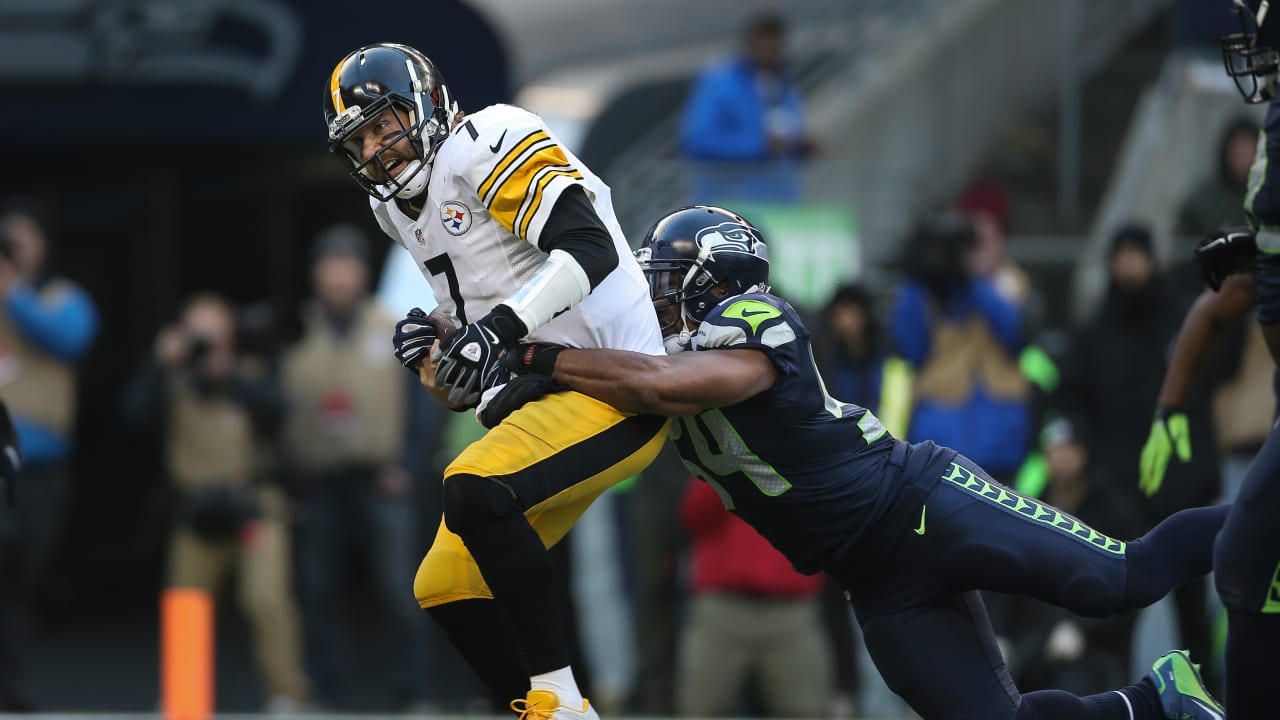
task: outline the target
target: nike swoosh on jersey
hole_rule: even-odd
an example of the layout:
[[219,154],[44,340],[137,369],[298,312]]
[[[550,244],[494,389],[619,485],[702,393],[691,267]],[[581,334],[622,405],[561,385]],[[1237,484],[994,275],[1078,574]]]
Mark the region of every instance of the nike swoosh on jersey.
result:
[[927,505],[922,507],[922,510],[920,518],[920,526],[914,530],[915,533],[922,536],[925,534],[926,522]]
[[501,148],[506,134],[508,130],[504,129],[497,142],[489,147],[490,151],[496,154]]

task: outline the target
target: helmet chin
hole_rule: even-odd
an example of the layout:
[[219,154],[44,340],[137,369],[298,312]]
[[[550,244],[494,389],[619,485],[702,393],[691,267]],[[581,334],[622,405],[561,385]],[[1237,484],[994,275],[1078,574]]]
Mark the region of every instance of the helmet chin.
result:
[[[427,186],[430,176],[431,166],[419,160],[414,160],[396,177],[396,183],[401,186],[395,193],[396,197],[407,200],[416,197],[422,193]],[[402,181],[401,178],[408,178]]]
[[672,355],[690,349],[692,335],[688,330],[683,330],[678,333],[662,338],[667,355]]

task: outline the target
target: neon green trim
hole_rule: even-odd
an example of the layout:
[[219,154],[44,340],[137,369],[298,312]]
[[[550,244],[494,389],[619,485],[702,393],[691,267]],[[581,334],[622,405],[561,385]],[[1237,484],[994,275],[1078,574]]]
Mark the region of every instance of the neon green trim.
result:
[[743,320],[749,324],[753,334],[758,334],[760,324],[767,320],[781,316],[781,311],[774,307],[761,301],[750,299],[744,299],[736,302],[729,306],[721,315],[726,318]]
[[1018,515],[1046,526],[1062,534],[1075,539],[1099,551],[1115,555],[1125,555],[1127,543],[1106,536],[1072,517],[1049,506],[1042,504],[999,485],[990,483],[958,463],[952,462],[947,473],[942,479],[1011,514]]
[[1271,614],[1280,613],[1280,565],[1279,564],[1273,574],[1268,591],[1268,595],[1261,611],[1265,614]]

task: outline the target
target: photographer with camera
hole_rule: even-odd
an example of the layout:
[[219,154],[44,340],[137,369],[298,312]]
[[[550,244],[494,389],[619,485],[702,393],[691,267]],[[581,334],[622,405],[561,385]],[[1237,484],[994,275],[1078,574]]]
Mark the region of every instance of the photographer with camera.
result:
[[285,497],[276,484],[269,482],[271,459],[267,441],[286,410],[282,392],[268,371],[237,351],[235,313],[225,299],[212,293],[202,293],[186,301],[178,322],[159,331],[152,351],[126,389],[125,414],[136,426],[158,421],[167,472],[177,497],[169,544],[166,587],[202,588],[216,595],[233,566],[238,574],[239,603],[252,628],[254,650],[267,695],[267,711],[295,711],[303,708],[307,690],[302,666],[299,621],[291,587],[291,558]]
[[992,280],[980,273],[975,261],[976,235],[973,221],[965,215],[948,212],[919,225],[907,243],[902,270],[907,279],[899,288],[888,328],[899,353],[917,369],[908,439],[913,442],[928,439],[958,449],[1003,482],[1011,482],[1028,451],[1031,428],[1030,405],[1031,390],[1017,363],[1024,344],[1022,308],[998,292]]

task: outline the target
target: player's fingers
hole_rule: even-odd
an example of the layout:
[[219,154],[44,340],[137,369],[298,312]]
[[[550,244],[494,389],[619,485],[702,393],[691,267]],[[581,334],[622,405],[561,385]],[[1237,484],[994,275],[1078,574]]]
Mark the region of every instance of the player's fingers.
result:
[[473,369],[468,369],[461,374],[456,385],[450,390],[449,401],[452,404],[458,404],[468,399],[473,393],[473,389],[475,385],[477,373]]

